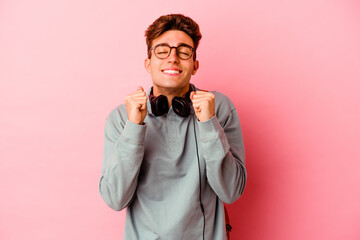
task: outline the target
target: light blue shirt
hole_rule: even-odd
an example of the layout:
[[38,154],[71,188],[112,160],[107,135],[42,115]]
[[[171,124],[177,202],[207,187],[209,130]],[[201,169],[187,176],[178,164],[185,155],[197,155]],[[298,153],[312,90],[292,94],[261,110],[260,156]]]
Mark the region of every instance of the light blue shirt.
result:
[[[242,133],[236,109],[228,97],[218,92],[213,92],[215,95],[216,113],[213,118],[205,122],[199,122],[193,112],[187,117],[183,118],[175,114],[171,107],[165,116],[156,117],[152,114],[149,99],[147,103],[148,113],[144,121],[144,125],[138,125],[127,120],[127,112],[124,104],[114,109],[106,119],[105,132],[104,155],[100,183],[100,193],[105,202],[113,209],[121,210],[127,207],[124,236],[124,240],[173,240],[177,239],[192,240],[203,239],[204,220],[200,205],[200,192],[204,208],[205,222],[205,240],[227,240],[223,202],[230,204],[239,198],[244,191],[246,179],[245,156]],[[201,173],[201,190],[200,185],[199,172]]]

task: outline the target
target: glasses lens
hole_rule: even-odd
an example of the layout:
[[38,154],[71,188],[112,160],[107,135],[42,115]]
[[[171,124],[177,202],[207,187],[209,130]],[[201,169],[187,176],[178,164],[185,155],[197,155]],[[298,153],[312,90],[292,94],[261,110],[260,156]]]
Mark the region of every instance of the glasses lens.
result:
[[166,45],[159,45],[154,48],[154,52],[157,57],[161,59],[164,59],[168,57],[170,51],[170,47]]
[[181,59],[185,60],[189,59],[192,55],[192,48],[188,46],[179,46],[177,49],[177,54]]
[[[159,58],[160,59],[166,59],[170,54],[171,49],[176,47],[170,47],[169,45],[165,44],[158,44],[160,45],[155,46],[154,50],[155,56]],[[176,48],[177,54],[177,56],[181,59],[186,60],[191,58],[193,51],[192,47],[185,45],[181,45]]]

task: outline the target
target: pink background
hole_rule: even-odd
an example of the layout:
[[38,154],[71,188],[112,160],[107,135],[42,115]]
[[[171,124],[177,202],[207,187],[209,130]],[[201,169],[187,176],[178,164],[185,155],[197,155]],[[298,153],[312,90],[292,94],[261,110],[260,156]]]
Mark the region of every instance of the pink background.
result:
[[98,188],[102,158],[104,120],[109,112],[140,84],[148,90],[152,81],[142,65],[146,55],[144,31],[159,15],[170,13],[182,13],[191,17],[199,23],[203,36],[197,53],[201,68],[191,81],[200,88],[220,91],[230,96],[238,110],[243,128],[247,157],[248,181],[244,195],[229,207],[233,228],[232,239],[258,240],[337,239],[360,240],[360,145],[360,93],[360,3],[354,0],[246,1],[142,1],[45,0],[19,1],[1,0],[0,5],[0,202],[0,239],[9,240],[122,239],[125,211],[117,212],[108,208],[99,195]]

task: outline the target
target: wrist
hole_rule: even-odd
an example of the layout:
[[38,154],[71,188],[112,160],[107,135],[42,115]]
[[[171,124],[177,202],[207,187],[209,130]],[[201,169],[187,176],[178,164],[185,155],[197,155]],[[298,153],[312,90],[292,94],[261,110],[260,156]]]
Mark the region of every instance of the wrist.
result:
[[211,115],[203,116],[197,116],[199,122],[204,122],[208,121],[213,118],[215,114]]
[[144,122],[142,121],[137,120],[133,120],[129,118],[128,117],[128,121],[129,121],[135,124],[140,125],[144,125]]

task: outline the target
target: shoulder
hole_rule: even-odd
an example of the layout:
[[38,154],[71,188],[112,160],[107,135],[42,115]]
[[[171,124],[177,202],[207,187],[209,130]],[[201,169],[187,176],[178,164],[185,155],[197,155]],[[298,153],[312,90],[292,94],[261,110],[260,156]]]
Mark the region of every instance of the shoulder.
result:
[[221,126],[223,126],[227,123],[230,118],[232,119],[235,113],[235,115],[237,115],[235,106],[229,97],[222,93],[217,91],[211,91],[215,96],[215,114],[219,121]]
[[215,104],[216,112],[220,111],[223,114],[228,114],[234,110],[235,110],[235,107],[230,98],[224,94],[220,92],[216,91],[211,91],[215,96]]

